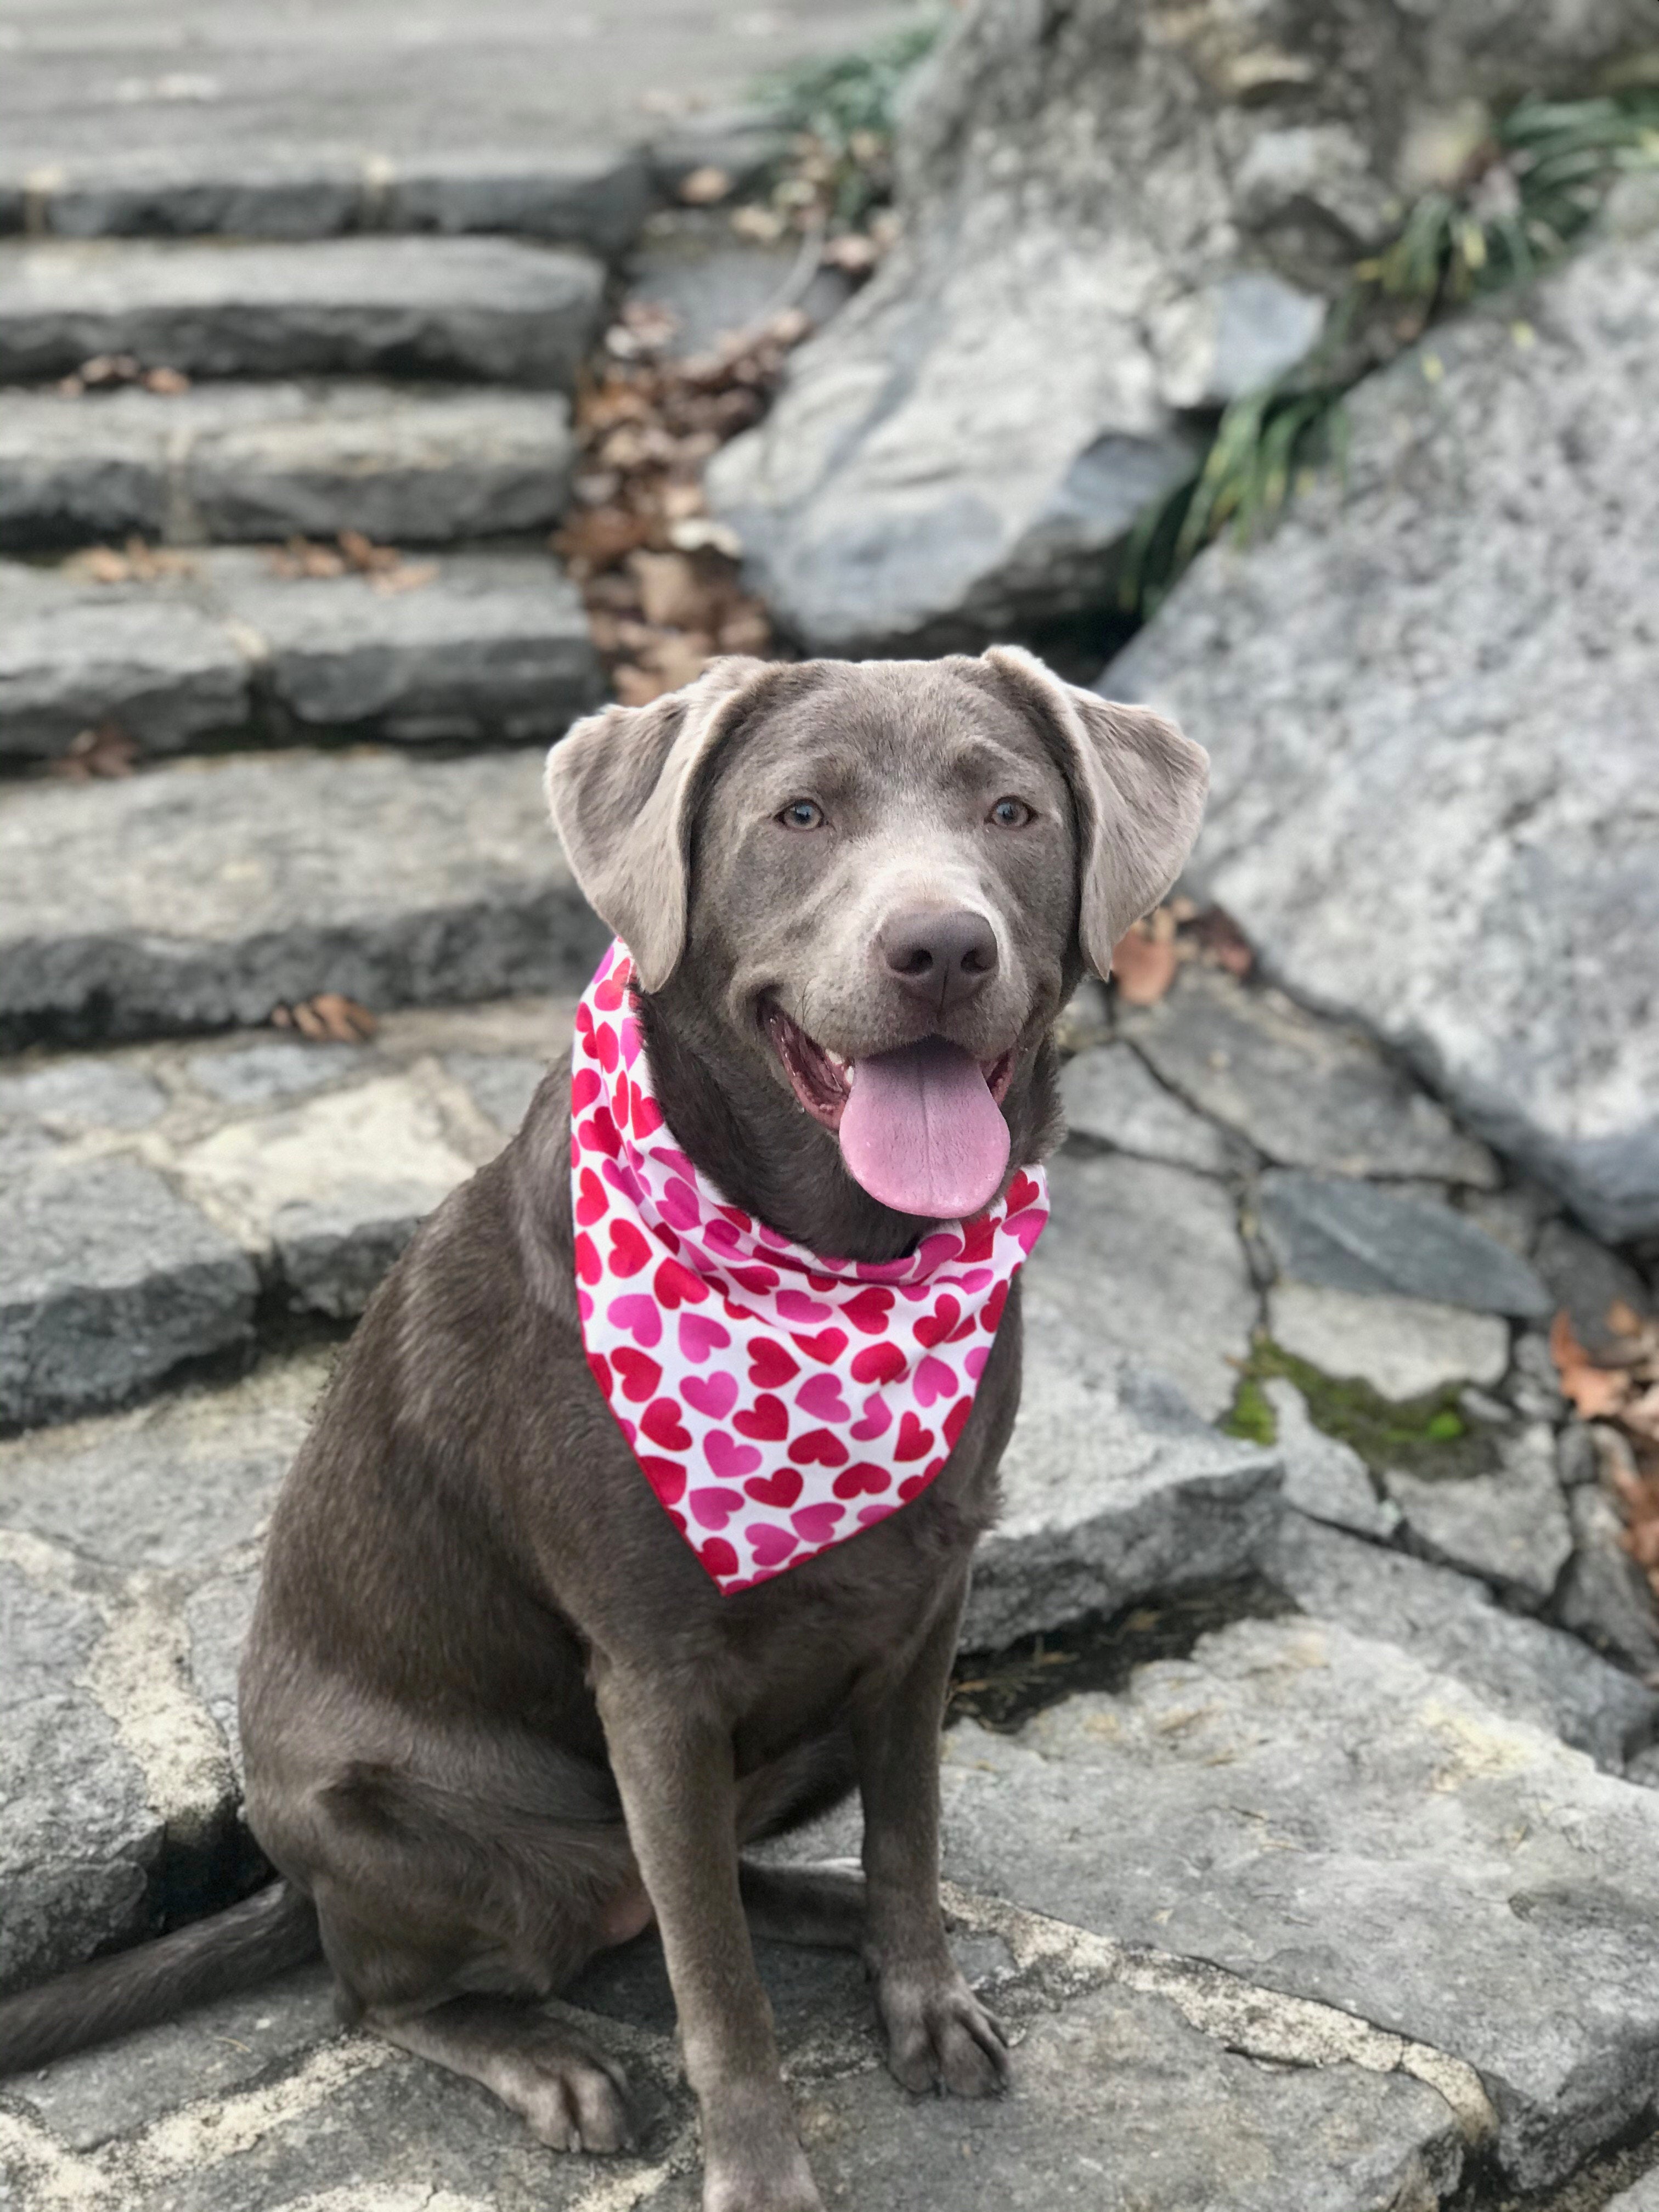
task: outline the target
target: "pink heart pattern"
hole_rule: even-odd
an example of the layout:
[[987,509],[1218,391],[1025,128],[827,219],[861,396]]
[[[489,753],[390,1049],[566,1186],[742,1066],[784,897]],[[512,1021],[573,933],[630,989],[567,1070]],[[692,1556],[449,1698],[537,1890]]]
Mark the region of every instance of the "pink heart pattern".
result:
[[[629,954],[618,939],[609,948],[577,1011],[573,1054],[571,1170],[579,1306],[589,1368],[660,1504],[720,1591],[729,1595],[786,1571],[900,1510],[939,1476],[948,1458],[929,1456],[942,1417],[949,1447],[964,1425],[1012,1280],[1048,1218],[1047,1183],[1040,1166],[1018,1170],[1007,1193],[971,1221],[935,1224],[908,1258],[872,1264],[815,1255],[732,1206],[672,1141],[653,1086]],[[660,1368],[642,1423],[626,1387]]]

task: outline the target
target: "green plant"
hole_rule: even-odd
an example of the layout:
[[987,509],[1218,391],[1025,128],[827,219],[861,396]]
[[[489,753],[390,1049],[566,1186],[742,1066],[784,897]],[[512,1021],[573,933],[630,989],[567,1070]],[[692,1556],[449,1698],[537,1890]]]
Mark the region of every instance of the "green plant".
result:
[[1315,1426],[1351,1446],[1374,1472],[1399,1468],[1427,1476],[1468,1474],[1484,1471],[1496,1460],[1488,1434],[1468,1423],[1458,1407],[1456,1386],[1451,1384],[1410,1402],[1389,1401],[1363,1380],[1334,1378],[1286,1350],[1264,1334],[1258,1334],[1242,1367],[1233,1406],[1221,1425],[1227,1432],[1268,1444],[1276,1439],[1276,1423],[1262,1384],[1271,1378],[1285,1377],[1300,1391]]
[[937,43],[944,27],[943,18],[930,15],[862,49],[827,59],[805,62],[763,82],[758,92],[783,127],[804,140],[797,166],[814,186],[827,220],[836,227],[854,230],[862,227],[871,211],[891,197],[890,145],[900,90],[913,70]]

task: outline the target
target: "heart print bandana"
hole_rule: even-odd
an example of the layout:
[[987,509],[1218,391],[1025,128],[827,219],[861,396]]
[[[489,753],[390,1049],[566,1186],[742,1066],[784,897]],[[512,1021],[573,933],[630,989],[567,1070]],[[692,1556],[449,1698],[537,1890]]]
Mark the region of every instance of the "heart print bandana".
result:
[[572,1080],[572,1190],[578,1299],[587,1362],[654,1495],[724,1594],[777,1575],[894,1513],[935,1480],[966,1423],[1012,1280],[1048,1218],[1047,1185],[1041,1168],[1018,1171],[1006,1196],[969,1220],[933,1226],[909,1256],[878,1264],[825,1258],[789,1241],[728,1200],[674,1144],[653,1092],[628,950],[617,940],[605,955],[576,1012]]

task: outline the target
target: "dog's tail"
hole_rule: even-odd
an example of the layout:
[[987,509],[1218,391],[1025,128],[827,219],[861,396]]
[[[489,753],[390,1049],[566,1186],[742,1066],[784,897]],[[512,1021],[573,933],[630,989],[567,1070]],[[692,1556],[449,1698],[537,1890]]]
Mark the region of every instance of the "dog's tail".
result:
[[315,1911],[308,1897],[280,1881],[225,1911],[139,1947],[94,1960],[49,1983],[0,2001],[0,2076],[37,2067],[82,2048],[162,2021],[195,2004],[252,1985],[319,1954],[320,1945]]

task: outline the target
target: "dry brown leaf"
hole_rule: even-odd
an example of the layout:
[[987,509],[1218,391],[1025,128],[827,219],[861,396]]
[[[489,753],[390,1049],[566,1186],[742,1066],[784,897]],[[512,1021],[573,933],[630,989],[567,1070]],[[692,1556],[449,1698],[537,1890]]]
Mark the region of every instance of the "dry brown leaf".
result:
[[434,580],[440,574],[440,565],[435,560],[419,563],[401,562],[394,568],[374,574],[370,577],[370,588],[381,595],[396,595],[422,588]]
[[147,390],[160,396],[178,396],[191,389],[191,380],[186,374],[171,367],[159,366],[144,372],[140,380]]
[[1163,999],[1175,976],[1179,963],[1171,918],[1171,927],[1161,935],[1146,922],[1137,923],[1113,949],[1111,975],[1119,994],[1127,1005],[1150,1006]]
[[118,779],[131,775],[141,750],[137,741],[118,721],[109,718],[94,727],[82,731],[72,739],[64,756],[49,764],[51,773],[65,780],[78,781]]
[[307,1000],[275,1006],[268,1018],[271,1026],[296,1029],[307,1041],[354,1043],[367,1042],[378,1030],[378,1019],[369,1010],[341,994],[324,991]]
[[1550,1333],[1550,1350],[1559,1376],[1561,1390],[1585,1419],[1602,1419],[1620,1413],[1630,1389],[1626,1372],[1599,1368],[1577,1338],[1565,1308],[1556,1314]]
[[133,580],[131,566],[125,556],[110,547],[97,545],[88,549],[65,565],[100,584],[114,584]]
[[696,168],[682,179],[678,189],[680,200],[687,205],[703,206],[714,204],[728,197],[732,188],[732,179],[729,173],[715,165],[708,164]]

